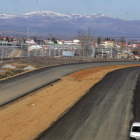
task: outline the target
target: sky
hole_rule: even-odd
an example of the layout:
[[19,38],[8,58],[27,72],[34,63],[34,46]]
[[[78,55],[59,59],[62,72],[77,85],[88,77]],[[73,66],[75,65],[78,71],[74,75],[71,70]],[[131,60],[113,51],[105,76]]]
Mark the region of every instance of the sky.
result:
[[139,9],[140,4],[140,0],[0,0],[0,6],[1,4],[0,13],[11,14],[23,14],[36,11],[51,11],[62,14],[69,14],[69,13],[86,15],[98,13],[103,14],[109,16],[113,18],[118,18],[126,20],[140,20],[140,7]]

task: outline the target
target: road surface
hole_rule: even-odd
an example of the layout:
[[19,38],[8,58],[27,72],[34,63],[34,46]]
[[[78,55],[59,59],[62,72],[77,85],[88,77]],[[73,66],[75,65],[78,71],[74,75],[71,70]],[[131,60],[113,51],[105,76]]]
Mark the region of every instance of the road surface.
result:
[[129,124],[133,117],[132,111],[132,107],[133,91],[136,85],[138,74],[140,74],[140,67],[135,67],[131,68],[128,68],[115,71],[110,73],[102,80],[91,89],[90,92],[85,95],[69,112],[58,121],[37,140],[129,140],[129,129],[130,128]]
[[74,72],[77,71],[84,69],[95,67],[104,66],[126,64],[140,64],[140,62],[100,62],[98,63],[91,63],[79,64],[67,65],[51,67],[45,68],[31,72],[12,78],[2,81],[0,81],[0,106],[2,106],[12,101],[38,89],[54,81],[59,79],[59,78]]

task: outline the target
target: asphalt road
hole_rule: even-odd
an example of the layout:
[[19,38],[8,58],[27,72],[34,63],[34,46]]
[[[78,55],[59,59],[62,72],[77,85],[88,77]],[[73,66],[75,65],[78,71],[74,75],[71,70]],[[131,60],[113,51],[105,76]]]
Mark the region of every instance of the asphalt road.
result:
[[130,64],[140,64],[140,62],[101,62],[97,63],[93,63],[77,64],[69,65],[57,66],[53,67],[45,68],[31,72],[12,78],[2,81],[0,81],[0,106],[2,106],[12,101],[38,89],[54,81],[59,79],[59,78],[74,72],[77,71],[88,68],[95,67],[111,65]]
[[134,67],[132,68],[128,68],[115,71],[110,73],[102,80],[91,89],[70,111],[58,121],[37,140],[129,140],[129,129],[130,128],[129,124],[133,117],[132,109],[133,91],[136,86],[137,78],[140,71],[140,67]]

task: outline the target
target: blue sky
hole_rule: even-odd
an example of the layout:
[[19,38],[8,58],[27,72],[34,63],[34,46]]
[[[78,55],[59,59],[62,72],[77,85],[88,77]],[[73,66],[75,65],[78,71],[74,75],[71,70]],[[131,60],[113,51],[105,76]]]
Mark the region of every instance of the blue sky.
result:
[[63,14],[71,13],[87,15],[88,14],[99,13],[107,15],[111,17],[124,19],[129,20],[140,20],[140,7],[139,9],[140,4],[140,0],[0,0],[0,6],[1,4],[0,13],[13,14],[23,14],[34,11],[51,11]]

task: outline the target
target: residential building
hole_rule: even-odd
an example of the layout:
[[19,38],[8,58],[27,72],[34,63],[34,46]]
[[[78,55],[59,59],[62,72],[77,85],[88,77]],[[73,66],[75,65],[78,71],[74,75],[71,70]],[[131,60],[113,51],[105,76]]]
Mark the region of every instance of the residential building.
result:
[[134,44],[130,44],[131,49],[132,48],[136,48],[140,47],[140,43],[136,43]]
[[111,48],[115,47],[115,41],[112,41],[109,40],[105,41],[101,44],[104,46],[106,47],[104,48]]
[[73,42],[70,40],[68,40],[63,42],[65,43],[63,44],[68,45],[73,45]]

